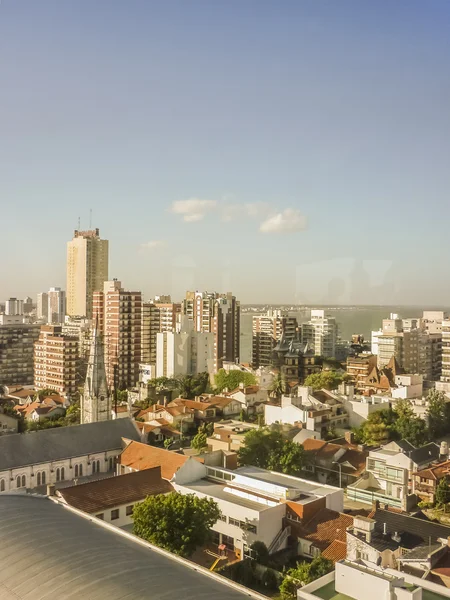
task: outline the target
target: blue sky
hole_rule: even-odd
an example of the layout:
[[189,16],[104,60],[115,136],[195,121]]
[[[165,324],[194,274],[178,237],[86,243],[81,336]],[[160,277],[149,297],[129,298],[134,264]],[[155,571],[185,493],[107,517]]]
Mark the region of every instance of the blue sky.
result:
[[450,3],[446,0],[375,0],[272,0],[1,0],[0,9],[0,189],[2,229],[2,259],[0,263],[0,297],[34,295],[52,285],[65,285],[65,246],[80,218],[83,229],[89,226],[89,208],[93,208],[93,223],[110,242],[110,275],[148,296],[167,292],[179,297],[185,288],[232,290],[244,302],[366,303],[450,305],[450,255],[448,230],[450,215]]

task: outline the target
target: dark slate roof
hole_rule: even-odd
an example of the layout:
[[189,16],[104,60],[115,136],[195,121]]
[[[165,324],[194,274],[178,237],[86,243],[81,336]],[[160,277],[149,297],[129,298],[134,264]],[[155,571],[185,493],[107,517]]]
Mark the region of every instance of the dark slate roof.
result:
[[395,443],[406,453],[412,452],[416,449],[415,448],[411,443],[404,439],[400,439],[402,440],[397,440]]
[[426,559],[431,553],[440,548],[442,548],[442,544],[438,543],[431,543],[433,544],[425,543],[427,544],[422,544],[414,548],[401,556],[399,560],[413,560]]
[[440,447],[433,442],[431,442],[422,447],[413,450],[409,456],[415,464],[421,464],[428,461],[433,461],[438,459],[440,454]]
[[162,600],[181,598],[185,600],[244,600],[250,597],[259,600],[266,600],[264,596],[238,585],[191,562],[182,560],[170,554],[139,543],[134,536],[128,536],[91,517],[79,515],[69,508],[43,497],[3,494],[0,498],[0,546],[2,553],[0,576],[0,600],[46,600],[51,598],[59,600],[140,600],[147,598]]
[[130,419],[122,418],[115,420],[65,427],[42,430],[35,432],[5,436],[0,437],[0,471],[35,464],[39,464],[117,449],[122,450],[122,437],[140,441],[140,435],[134,423]]
[[428,542],[430,537],[433,542],[440,538],[447,539],[450,535],[450,527],[442,524],[433,522],[417,516],[412,516],[408,515],[381,509],[376,509],[373,519],[377,522],[376,528],[378,532],[383,530],[383,523],[386,523],[387,531],[391,535],[396,532],[401,533],[407,533],[419,537]]

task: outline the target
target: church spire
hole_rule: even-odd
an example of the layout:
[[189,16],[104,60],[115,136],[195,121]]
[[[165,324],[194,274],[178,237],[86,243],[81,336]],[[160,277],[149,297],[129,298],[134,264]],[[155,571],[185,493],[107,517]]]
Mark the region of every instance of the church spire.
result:
[[107,384],[103,342],[102,336],[99,327],[97,316],[92,338],[88,365],[82,400],[81,411],[81,422],[86,423],[107,420],[111,419],[111,400]]

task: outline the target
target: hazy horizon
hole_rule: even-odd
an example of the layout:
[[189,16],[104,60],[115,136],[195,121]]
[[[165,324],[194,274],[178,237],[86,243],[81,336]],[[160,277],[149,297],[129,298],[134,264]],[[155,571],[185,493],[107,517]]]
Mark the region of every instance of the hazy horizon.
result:
[[448,34],[450,3],[446,0],[380,0],[374,3],[297,0],[198,0],[132,1],[3,0],[0,4],[1,97],[0,180],[3,256],[0,266],[0,298],[32,296],[53,286],[65,287],[66,245],[81,219],[81,229],[88,229],[92,208],[92,224],[110,244],[110,278],[118,278],[127,289],[142,290],[146,299],[156,294],[170,294],[179,300],[187,289],[232,291],[242,303],[353,306],[450,306],[450,254],[448,244],[450,169],[450,40]]

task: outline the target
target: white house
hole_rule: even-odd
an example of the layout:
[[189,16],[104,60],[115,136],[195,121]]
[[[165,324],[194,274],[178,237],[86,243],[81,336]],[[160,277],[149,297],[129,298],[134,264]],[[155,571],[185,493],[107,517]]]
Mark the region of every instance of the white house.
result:
[[140,437],[138,430],[130,419],[119,419],[114,421],[107,421],[67,427],[62,427],[21,434],[0,437],[0,492],[15,491],[19,489],[32,489],[47,484],[53,484],[99,473],[114,472],[116,461],[124,446],[124,438],[138,441]]
[[240,558],[250,554],[249,548],[254,541],[264,541],[271,554],[285,547],[290,533],[290,527],[285,519],[288,504],[305,505],[324,497],[326,507],[336,511],[343,511],[343,493],[341,489],[253,467],[242,467],[235,470],[207,466],[198,462],[190,461],[181,466],[175,473],[171,482],[175,490],[183,494],[194,494],[200,497],[209,497],[216,501],[222,513],[221,519],[212,527],[214,541],[218,544],[224,544]]

